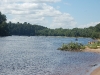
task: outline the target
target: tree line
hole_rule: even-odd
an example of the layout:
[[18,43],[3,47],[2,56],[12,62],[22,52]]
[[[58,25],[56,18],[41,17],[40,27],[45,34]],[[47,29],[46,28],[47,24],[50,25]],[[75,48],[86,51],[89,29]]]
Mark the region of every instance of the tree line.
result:
[[0,12],[0,36],[16,35],[23,36],[59,36],[74,37],[87,37],[96,38],[100,38],[100,23],[93,27],[94,26],[91,26],[87,28],[80,28],[66,29],[60,28],[52,29],[39,25],[34,24],[34,25],[31,24],[26,22],[22,23],[16,22],[18,23],[11,23],[13,22],[6,23],[6,16]]

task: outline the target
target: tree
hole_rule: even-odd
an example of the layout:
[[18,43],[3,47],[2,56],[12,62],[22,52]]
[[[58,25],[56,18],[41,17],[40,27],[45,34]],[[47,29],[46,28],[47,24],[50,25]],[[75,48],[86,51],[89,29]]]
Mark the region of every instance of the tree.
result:
[[95,26],[95,31],[100,32],[100,23]]
[[6,16],[0,12],[0,36],[7,36],[9,33],[8,26],[6,22]]
[[3,24],[1,23],[6,22],[6,16],[0,12],[0,24]]

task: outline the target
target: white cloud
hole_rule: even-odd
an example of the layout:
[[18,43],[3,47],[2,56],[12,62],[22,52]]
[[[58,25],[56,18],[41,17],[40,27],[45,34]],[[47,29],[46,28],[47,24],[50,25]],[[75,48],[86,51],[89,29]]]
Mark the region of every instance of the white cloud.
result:
[[[0,8],[1,12],[7,15],[7,17],[8,21],[17,22],[28,22],[32,24],[39,24],[47,27],[56,28],[62,27],[63,28],[70,28],[75,26],[76,24],[76,22],[75,22],[73,17],[69,14],[67,13],[63,13],[51,6],[47,4],[47,2],[52,3],[50,2],[54,3],[52,2],[58,2],[62,0],[3,0],[0,4]],[[52,18],[50,22],[49,19],[51,18]]]
[[61,27],[64,28],[74,28],[77,23],[76,23],[74,19],[70,14],[66,13],[62,14],[58,16],[54,17],[53,23],[51,24],[51,28],[57,28],[55,27],[59,28]]
[[38,3],[43,3],[50,2],[48,3],[52,2],[50,3],[62,1],[60,0],[4,0],[1,2],[8,3],[17,3],[15,2],[19,3],[28,2],[33,3],[31,2],[35,3],[33,2]]
[[91,26],[95,26],[100,23],[100,22],[92,22],[90,23],[78,26],[78,28],[86,28]]

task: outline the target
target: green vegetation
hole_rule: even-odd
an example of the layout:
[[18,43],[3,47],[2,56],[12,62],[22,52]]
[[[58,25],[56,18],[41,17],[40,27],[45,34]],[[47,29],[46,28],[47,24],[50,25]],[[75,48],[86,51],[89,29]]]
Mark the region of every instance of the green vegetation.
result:
[[95,39],[96,38],[100,38],[100,23],[93,27],[92,26],[88,28],[80,28],[66,29],[60,28],[52,29],[38,25],[33,25],[29,23],[26,22],[22,23],[16,22],[18,23],[11,23],[13,22],[6,23],[6,16],[0,12],[0,36],[15,35],[30,36],[59,36],[74,37],[89,37]]
[[59,28],[55,29],[49,29],[49,28],[38,25],[33,25],[29,23],[26,22],[22,23],[17,22],[19,23],[13,23],[9,22],[8,24],[9,32],[11,35],[18,35],[33,36],[59,36],[74,37],[89,37],[95,39],[96,38],[100,38],[100,31],[97,26],[99,26],[100,28],[100,24],[96,25],[95,27],[83,28],[84,29],[80,28],[66,29]]
[[61,48],[58,48],[58,50],[71,51],[81,51],[85,49],[87,47],[91,49],[96,49],[100,48],[100,41],[96,41],[98,42],[91,42],[87,45],[86,46],[80,43],[76,43],[72,42],[67,44],[63,44]]
[[8,23],[9,33],[12,35],[18,35],[22,36],[20,35],[25,36],[34,36],[39,35],[39,31],[41,30],[48,29],[45,27],[37,25],[33,25],[29,23],[26,22],[22,23],[18,23],[20,22],[14,23],[10,22]]
[[92,43],[87,45],[87,47],[91,49],[95,49],[100,48],[100,41],[96,42],[92,42]]
[[85,47],[83,44],[79,43],[76,43],[72,42],[68,44],[63,44],[61,48],[58,48],[58,50],[71,51],[81,51],[86,48]]
[[8,27],[6,21],[6,16],[0,12],[0,36],[5,36],[9,35]]

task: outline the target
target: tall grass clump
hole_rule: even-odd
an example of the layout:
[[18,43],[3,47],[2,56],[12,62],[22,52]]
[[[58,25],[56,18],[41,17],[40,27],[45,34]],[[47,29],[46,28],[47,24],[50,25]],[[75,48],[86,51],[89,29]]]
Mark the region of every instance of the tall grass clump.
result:
[[79,43],[78,43],[70,42],[72,43],[64,44],[63,44],[61,48],[59,48],[57,49],[68,51],[82,51],[80,50],[85,49],[85,46],[83,44]]
[[100,41],[98,41],[97,44],[97,46],[100,46]]
[[96,41],[98,42],[93,42],[93,43],[86,45],[91,49],[96,49],[100,48],[100,41]]
[[97,49],[97,45],[95,44],[91,44],[87,45],[90,49]]

